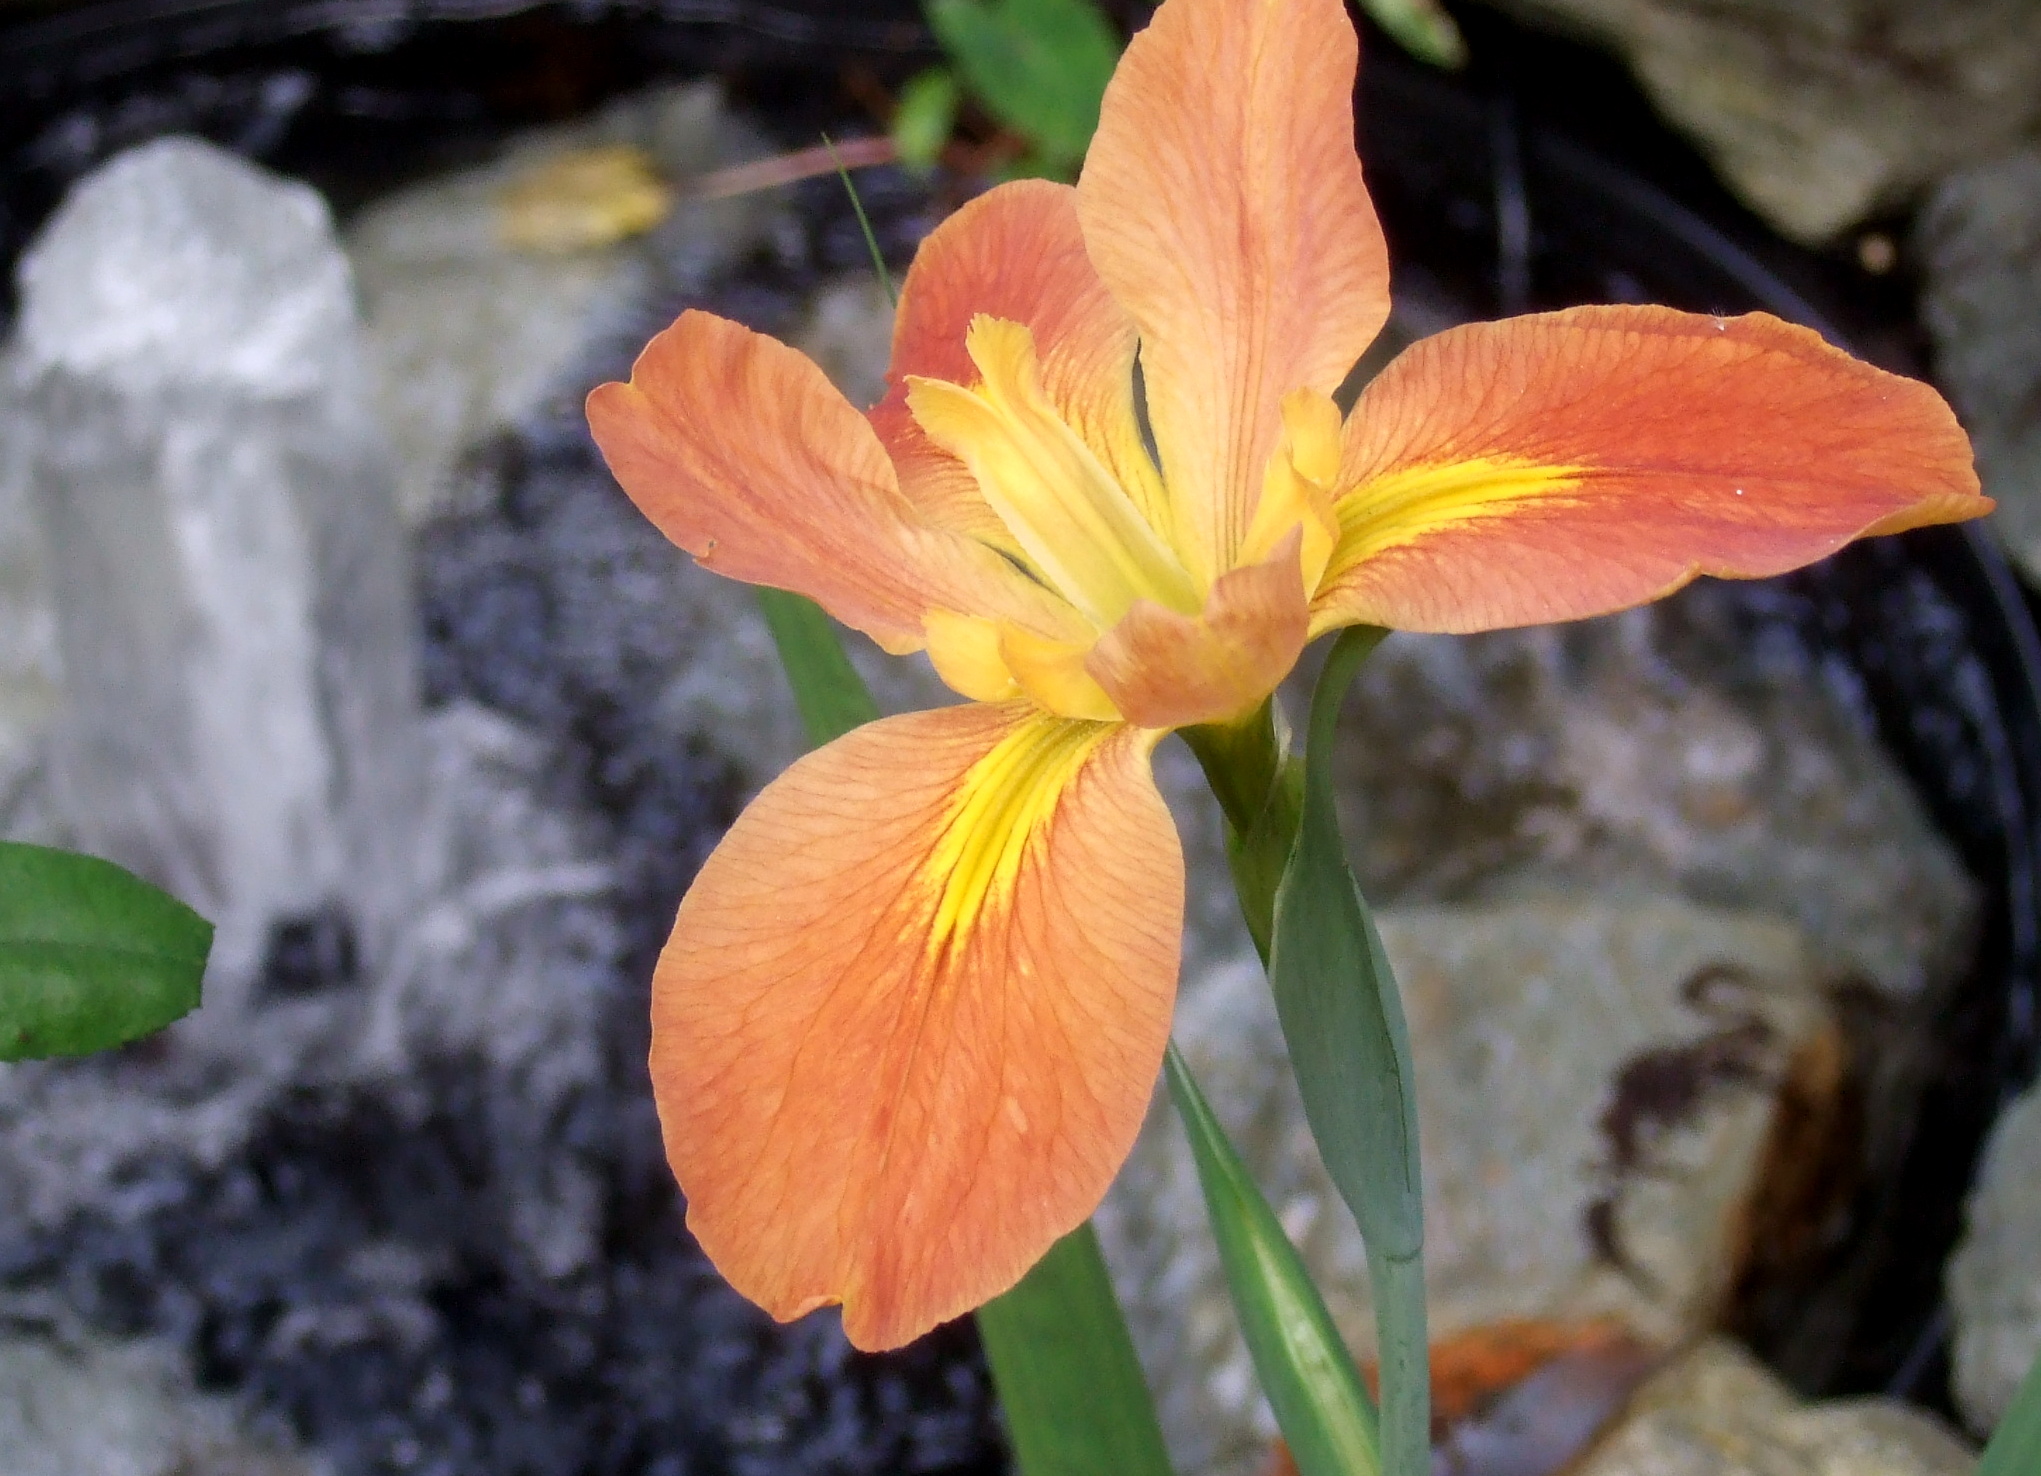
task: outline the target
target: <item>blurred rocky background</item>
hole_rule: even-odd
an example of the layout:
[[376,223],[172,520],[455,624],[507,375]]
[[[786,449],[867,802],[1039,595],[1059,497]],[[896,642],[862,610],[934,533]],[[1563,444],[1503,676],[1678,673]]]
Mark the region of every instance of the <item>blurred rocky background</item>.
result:
[[2001,510],[1995,526],[2031,574],[2041,575],[2041,9],[2027,0],[1500,0],[1513,14],[1590,39],[1620,55],[1665,117],[1697,142],[1737,196],[1781,232],[1803,243],[1853,252],[1873,271],[1918,274],[1937,373],[1965,419]]
[[[1006,1457],[968,1323],[886,1359],[855,1356],[825,1314],[779,1330],[725,1289],[685,1237],[643,1080],[645,981],[680,890],[745,797],[799,750],[797,722],[749,592],[697,572],[628,507],[586,440],[579,400],[684,305],[705,305],[804,346],[860,404],[880,391],[891,312],[836,180],[711,200],[700,181],[739,162],[875,126],[859,98],[923,59],[910,22],[788,3],[754,27],[628,31],[601,5],[487,7],[533,14],[470,32],[472,7],[264,5],[237,50],[185,17],[150,42],[19,0],[36,20],[0,34],[0,73],[41,111],[11,134],[0,233],[19,256],[0,396],[0,835],[96,846],[177,883],[233,924],[205,1010],[161,1039],[88,1063],[0,1066],[0,1461],[39,1475],[997,1472]],[[1589,1456],[1592,1476],[1955,1476],[2041,1341],[2041,1232],[2030,1099],[1998,1126],[1967,1208],[1970,1156],[2030,1062],[2041,754],[2032,627],[2003,571],[1958,539],[1880,546],[1797,583],[1698,587],[1652,610],[1556,630],[1388,642],[1363,673],[1340,756],[1348,839],[1403,980],[1419,1059],[1444,1472],[1537,1476]],[[1932,363],[1969,421],[2016,554],[2024,492],[2041,508],[2041,174],[2032,159],[2036,13],[2030,5],[1883,0],[1517,0],[1630,60],[1651,96],[1797,251],[1727,206],[1689,211],[1612,134],[1587,149],[1539,129],[1530,67],[1554,56],[1598,79],[1593,58],[1467,6],[1474,77],[1437,79],[1373,41],[1362,132],[1399,261],[1390,348],[1456,320],[1589,297],[1801,315],[1905,369]],[[1157,756],[1193,862],[1179,1039],[1362,1355],[1373,1347],[1363,1257],[1284,1084],[1281,1038],[1233,907],[1217,820],[1182,748]],[[1185,1144],[1158,1110],[1099,1220],[1184,1476],[1253,1476],[1281,1460],[1225,1301]],[[875,169],[858,186],[895,269],[970,182]],[[926,668],[854,652],[890,709],[945,700]],[[809,47],[795,83],[759,59]]]

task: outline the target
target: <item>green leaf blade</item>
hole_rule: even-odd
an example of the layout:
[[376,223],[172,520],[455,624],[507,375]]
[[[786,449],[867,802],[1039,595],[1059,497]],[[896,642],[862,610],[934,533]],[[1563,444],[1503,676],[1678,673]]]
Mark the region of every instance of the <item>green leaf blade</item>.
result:
[[2017,1393],[2012,1404],[1997,1426],[1980,1460],[1974,1476],[2032,1476],[2041,1470],[2041,1357],[2037,1359]]
[[978,1310],[978,1327],[993,1373],[1019,1470],[1026,1476],[1170,1476],[1171,1468],[1151,1398],[1093,1230],[1088,1223],[1057,1243],[1016,1287]]
[[1173,1043],[1164,1061],[1171,1096],[1191,1142],[1212,1225],[1238,1317],[1258,1375],[1301,1476],[1379,1476],[1377,1420],[1358,1371],[1306,1268],[1203,1096]]
[[1100,103],[1122,47],[1110,23],[1092,0],[927,0],[926,13],[932,29],[968,84],[997,120],[1029,138],[1045,161],[1068,171],[1081,159],[1097,126]]
[[934,167],[953,132],[961,96],[961,87],[954,73],[946,67],[932,67],[917,74],[902,87],[890,131],[901,162],[911,169],[925,171]]
[[198,1007],[213,927],[189,907],[108,861],[38,846],[0,842],[0,1061],[82,1054],[113,1048],[153,1032]]
[[1417,58],[1446,69],[1457,69],[1465,65],[1468,55],[1465,41],[1456,23],[1436,0],[1360,0],[1361,8],[1401,46]]
[[819,747],[880,716],[879,708],[846,654],[833,621],[818,605],[802,596],[762,586],[757,595],[812,747]]
[[1424,1476],[1430,1467],[1428,1342],[1422,1276],[1423,1212],[1417,1117],[1410,1044],[1398,988],[1369,910],[1347,865],[1334,802],[1331,763],[1339,708],[1352,676],[1385,632],[1358,627],[1343,633],[1332,649],[1314,696],[1307,737],[1302,807],[1292,851],[1276,896],[1269,961],[1270,982],[1309,1124],[1329,1174],[1354,1214],[1369,1253],[1381,1356],[1383,1470],[1390,1476]]

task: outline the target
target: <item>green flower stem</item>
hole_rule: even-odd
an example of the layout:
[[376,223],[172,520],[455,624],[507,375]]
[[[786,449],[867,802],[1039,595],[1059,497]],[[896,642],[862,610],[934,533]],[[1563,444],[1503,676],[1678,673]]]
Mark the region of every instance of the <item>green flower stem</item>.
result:
[[[1276,895],[1294,846],[1302,816],[1305,770],[1302,756],[1289,752],[1289,733],[1273,698],[1235,724],[1214,724],[1185,729],[1181,734],[1199,762],[1226,819],[1228,859],[1248,929],[1264,965],[1268,963]],[[1342,639],[1342,660],[1356,667],[1390,632],[1379,628],[1359,628]]]
[[1286,736],[1279,726],[1279,712],[1272,699],[1238,724],[1204,726],[1183,730],[1183,738],[1198,759],[1225,817],[1228,861],[1250,936],[1265,967],[1269,957],[1275,898],[1301,818],[1304,770],[1301,758],[1287,752]]
[[[1269,704],[1239,724],[1201,728],[1187,734],[1227,818],[1229,858],[1246,922],[1265,963],[1308,1122],[1328,1172],[1355,1216],[1368,1251],[1381,1356],[1380,1466],[1386,1476],[1420,1476],[1429,1469],[1429,1380],[1422,1252],[1423,1226],[1416,1115],[1408,1036],[1397,987],[1366,904],[1347,864],[1336,818],[1331,763],[1341,702],[1358,668],[1386,633],[1364,628],[1346,631],[1331,647],[1313,699],[1304,759],[1288,755],[1277,712]],[[1216,1232],[1225,1240],[1221,1200],[1212,1201]]]

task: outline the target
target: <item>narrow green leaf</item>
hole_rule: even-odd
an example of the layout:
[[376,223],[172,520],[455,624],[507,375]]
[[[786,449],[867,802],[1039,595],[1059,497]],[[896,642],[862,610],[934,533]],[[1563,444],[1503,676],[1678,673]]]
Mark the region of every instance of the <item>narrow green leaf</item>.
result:
[[1455,22],[1436,0],[1360,0],[1361,8],[1402,47],[1420,59],[1444,68],[1457,69],[1467,61],[1466,44]]
[[1301,816],[1274,906],[1270,980],[1310,1124],[1333,1181],[1351,1206],[1372,1249],[1397,1259],[1414,1254],[1422,1245],[1422,1208],[1414,1099],[1400,999],[1374,924],[1346,862],[1333,794],[1330,763],[1340,705],[1352,677],[1383,632],[1357,627],[1335,642],[1315,691],[1309,723]]
[[[1152,1402],[1093,1232],[1088,1224],[1062,1239],[1020,1283],[976,1314],[1022,1476],[1171,1476]],[[818,747],[881,715],[869,691],[845,654],[835,624],[812,600],[763,587],[758,594],[812,745]]]
[[1101,99],[1122,48],[1113,27],[1093,0],[927,0],[926,11],[932,29],[968,84],[995,118],[1032,140],[1039,156],[1067,171],[1081,159],[1097,126]]
[[2037,1358],[2008,1411],[1999,1423],[1980,1460],[1974,1476],[2032,1476],[2041,1471],[2041,1358]]
[[934,166],[953,132],[962,89],[953,71],[944,67],[933,67],[916,74],[902,88],[890,130],[900,160],[912,169],[926,170]]
[[1306,745],[1303,803],[1296,838],[1275,901],[1269,976],[1310,1128],[1330,1175],[1359,1223],[1370,1257],[1382,1361],[1383,1464],[1388,1476],[1421,1476],[1429,1470],[1428,1356],[1422,1287],[1423,1217],[1417,1119],[1408,1033],[1398,990],[1369,911],[1347,864],[1334,802],[1330,763],[1341,701],[1357,669],[1385,632],[1355,627],[1336,640],[1314,694]]
[[802,596],[761,586],[757,594],[812,746],[819,747],[881,715],[864,682],[846,656],[833,621],[818,605]]
[[197,1007],[213,926],[181,902],[108,861],[38,846],[0,842],[0,1060],[83,1054],[115,1047],[161,1028]]
[[873,227],[849,171],[828,135],[823,133],[822,141],[829,154],[856,216],[876,276],[891,303],[897,307],[898,295],[887,267]]
[[1164,1068],[1174,1104],[1191,1141],[1208,1210],[1236,1311],[1263,1389],[1301,1476],[1379,1476],[1376,1418],[1361,1378],[1316,1288],[1267,1201],[1238,1156],[1172,1042]]
[[1171,1468],[1145,1381],[1092,1228],[1088,1223],[1058,1242],[1015,1288],[980,1309],[976,1317],[1021,1473],[1031,1476],[1170,1476]]

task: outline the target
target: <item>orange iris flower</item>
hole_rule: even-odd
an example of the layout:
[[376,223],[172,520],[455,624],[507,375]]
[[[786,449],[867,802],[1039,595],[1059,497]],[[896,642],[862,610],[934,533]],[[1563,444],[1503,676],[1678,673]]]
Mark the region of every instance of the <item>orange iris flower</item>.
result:
[[797,761],[744,811],[688,892],[654,978],[651,1071],[668,1151],[701,1246],[738,1289],[781,1319],[837,1302],[853,1344],[892,1348],[1000,1293],[1095,1209],[1142,1122],[1170,1027],[1183,912],[1183,856],[1148,760],[1167,731],[1254,713],[1317,634],[1353,623],[1461,633],[1597,615],[1663,596],[1699,574],[1766,577],[1821,558],[1854,538],[1986,513],[1964,435],[1932,389],[1855,361],[1809,331],[1761,314],[1725,319],[1649,307],[1588,307],[1450,329],[1400,354],[1343,417],[1332,398],[1390,309],[1385,247],[1353,145],[1357,40],[1340,0],[1167,0],[1119,64],[1079,183],[1010,182],[967,204],[924,241],[903,286],[887,397],[863,415],[801,354],[732,322],[690,310],[587,405],[596,438],[627,494],[675,542],[716,573],[804,593],[894,654],[922,650],[967,703],[875,722]]

